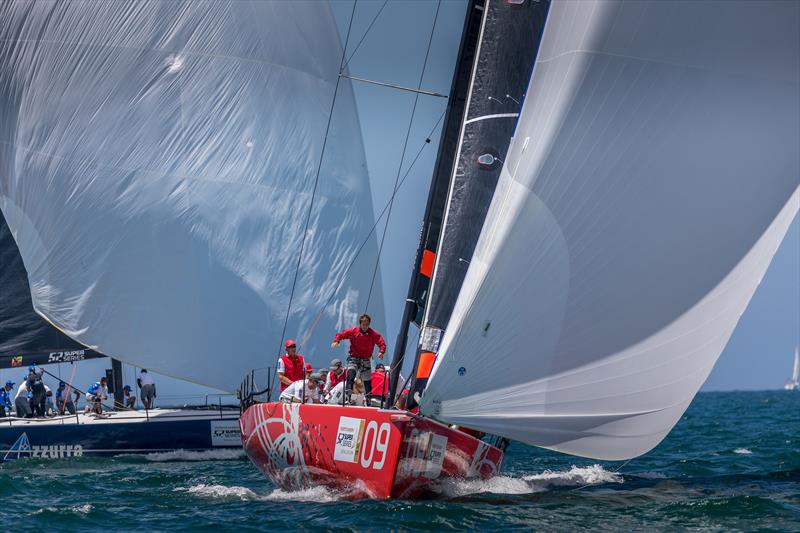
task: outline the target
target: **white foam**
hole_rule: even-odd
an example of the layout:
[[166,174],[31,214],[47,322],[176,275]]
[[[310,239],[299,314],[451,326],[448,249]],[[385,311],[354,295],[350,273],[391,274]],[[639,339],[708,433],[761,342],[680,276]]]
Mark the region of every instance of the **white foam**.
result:
[[184,491],[197,496],[216,499],[238,499],[244,501],[260,499],[258,495],[249,488],[237,486],[213,485],[199,484],[188,487],[178,487],[173,491]]
[[325,487],[319,486],[309,488],[293,491],[288,491],[281,489],[276,489],[262,499],[272,501],[306,501],[318,503],[323,503],[336,501],[342,499],[346,494],[335,492]]
[[235,460],[245,458],[245,453],[243,449],[213,449],[211,450],[198,451],[176,450],[165,452],[158,452],[146,454],[145,458],[150,461],[158,462],[173,461],[200,461],[223,460]]
[[92,505],[87,503],[82,505],[77,506],[73,506],[65,508],[49,507],[37,509],[36,511],[33,511],[32,515],[36,515],[41,514],[45,512],[58,513],[67,512],[81,514],[85,515],[90,513],[93,509]]
[[485,480],[463,480],[445,479],[434,489],[445,497],[457,497],[469,495],[486,493],[511,495],[528,494],[545,491],[554,486],[582,486],[606,483],[623,483],[622,475],[605,470],[601,465],[594,465],[589,467],[578,467],[574,466],[568,471],[552,471],[548,470],[539,474],[528,475],[518,478],[507,476],[498,476]]
[[198,484],[187,487],[176,487],[174,491],[184,492],[201,497],[213,499],[251,501],[306,501],[318,503],[332,502],[341,499],[343,495],[320,486],[294,491],[289,491],[281,489],[276,489],[265,495],[260,495],[248,488],[239,486],[228,486],[216,484]]
[[737,454],[741,454],[748,455],[754,453],[750,450],[745,448],[737,448],[732,451]]

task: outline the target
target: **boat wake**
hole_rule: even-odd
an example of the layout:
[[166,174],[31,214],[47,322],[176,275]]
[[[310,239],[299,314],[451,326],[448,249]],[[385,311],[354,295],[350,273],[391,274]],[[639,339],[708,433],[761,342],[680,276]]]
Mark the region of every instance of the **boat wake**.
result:
[[294,502],[303,501],[322,503],[338,501],[344,497],[344,493],[338,493],[324,487],[315,487],[294,491],[288,491],[281,489],[276,489],[266,495],[258,494],[249,488],[236,486],[197,484],[189,487],[179,487],[173,490],[180,492],[184,492],[207,499],[251,501],[290,501]]
[[622,475],[605,470],[600,464],[587,467],[579,467],[573,466],[569,471],[546,471],[538,474],[526,475],[521,477],[499,476],[486,480],[457,480],[451,479],[445,480],[439,484],[434,489],[440,497],[449,498],[455,498],[478,494],[518,495],[544,492],[553,488],[574,487],[579,487],[609,483],[623,483]]
[[157,452],[146,454],[144,457],[149,461],[157,462],[180,461],[208,461],[231,460],[238,460],[246,457],[245,453],[243,449],[218,449],[216,450],[190,451],[184,450],[176,450],[165,452]]
[[[622,475],[608,471],[598,464],[587,467],[573,467],[566,471],[550,471],[519,477],[499,476],[486,480],[464,480],[446,479],[431,487],[436,499],[448,499],[480,494],[517,495],[544,492],[553,488],[579,487],[609,483],[623,483]],[[277,488],[266,494],[259,494],[246,487],[214,484],[197,484],[187,487],[178,487],[173,490],[208,499],[250,501],[284,501],[324,503],[352,499],[356,493],[363,497],[364,491],[354,487],[352,491],[338,491],[320,486],[292,491]]]

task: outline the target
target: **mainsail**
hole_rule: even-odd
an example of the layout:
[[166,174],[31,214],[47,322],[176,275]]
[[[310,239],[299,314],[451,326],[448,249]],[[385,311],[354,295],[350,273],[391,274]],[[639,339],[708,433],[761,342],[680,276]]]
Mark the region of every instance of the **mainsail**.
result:
[[[22,254],[35,310],[72,338],[123,361],[224,390],[234,390],[247,370],[274,364],[283,334],[305,341],[302,350],[327,360],[326,346],[336,328],[353,323],[363,307],[376,256],[374,239],[364,243],[374,217],[359,125],[352,90],[346,79],[337,84],[343,47],[329,6],[313,2],[199,2],[165,0],[146,2],[89,1],[61,3],[14,1],[0,3],[0,206]],[[383,304],[379,283],[371,298],[370,312],[381,316]]]
[[794,355],[793,369],[792,374],[792,380],[796,386],[800,383],[800,348],[796,347]]
[[541,46],[519,122],[476,249],[444,337],[421,409],[436,418],[568,453],[602,459],[625,459],[644,453],[660,442],[682,415],[721,353],[800,205],[800,120],[800,5],[796,2],[760,2],[757,7],[745,2],[584,2],[555,2],[550,8]]

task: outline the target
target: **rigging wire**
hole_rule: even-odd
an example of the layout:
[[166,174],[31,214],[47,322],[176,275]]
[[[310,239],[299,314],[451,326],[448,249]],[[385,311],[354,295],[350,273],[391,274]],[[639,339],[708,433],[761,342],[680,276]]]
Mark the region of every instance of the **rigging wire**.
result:
[[[376,259],[367,299],[365,305],[365,313],[368,309],[377,273],[393,206],[395,195],[391,196],[389,204],[388,212]],[[394,188],[397,188],[400,178],[407,148],[419,99],[419,93],[415,93],[413,106],[406,134],[400,161],[395,181]],[[425,56],[418,83],[417,90],[421,89],[429,57],[436,26],[441,5],[441,0],[438,0],[436,9],[427,45]]]
[[[325,133],[318,165],[316,172],[309,206],[304,227],[302,239],[299,251],[287,309],[281,335],[279,341],[279,346],[278,353],[281,354],[281,347],[285,336],[298,277],[309,225],[322,166],[333,116],[338,90],[342,77],[337,75],[333,96],[330,107]],[[339,71],[340,75],[344,65],[357,3],[357,0],[354,0],[353,7],[351,14],[341,58]]]
[[382,5],[370,23],[368,27],[355,47],[353,51],[347,59],[344,64],[340,70],[342,73],[354,56],[367,36],[378,18],[387,4],[389,0],[384,0]]
[[445,108],[442,112],[436,122],[431,129],[416,154],[405,174],[393,192],[391,196],[376,219],[372,227],[356,251],[344,272],[342,279],[332,292],[330,296],[321,307],[308,331],[299,346],[303,346],[310,336],[325,310],[331,303],[346,280],[349,273],[363,249],[370,240],[378,225],[387,211],[391,202],[405,182],[422,153],[424,149],[430,142],[432,136],[443,120],[446,110]]

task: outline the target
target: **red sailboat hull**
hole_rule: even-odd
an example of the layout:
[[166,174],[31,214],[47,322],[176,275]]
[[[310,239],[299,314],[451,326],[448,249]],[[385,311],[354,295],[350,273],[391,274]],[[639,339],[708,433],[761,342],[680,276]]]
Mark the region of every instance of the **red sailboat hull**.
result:
[[490,478],[499,471],[503,456],[501,450],[460,431],[431,420],[402,411],[360,407],[299,404],[267,403],[250,406],[240,418],[243,445],[248,457],[277,485],[290,491],[315,485],[322,485],[346,492],[354,497],[389,498],[416,498],[430,491],[433,484],[449,478]]

